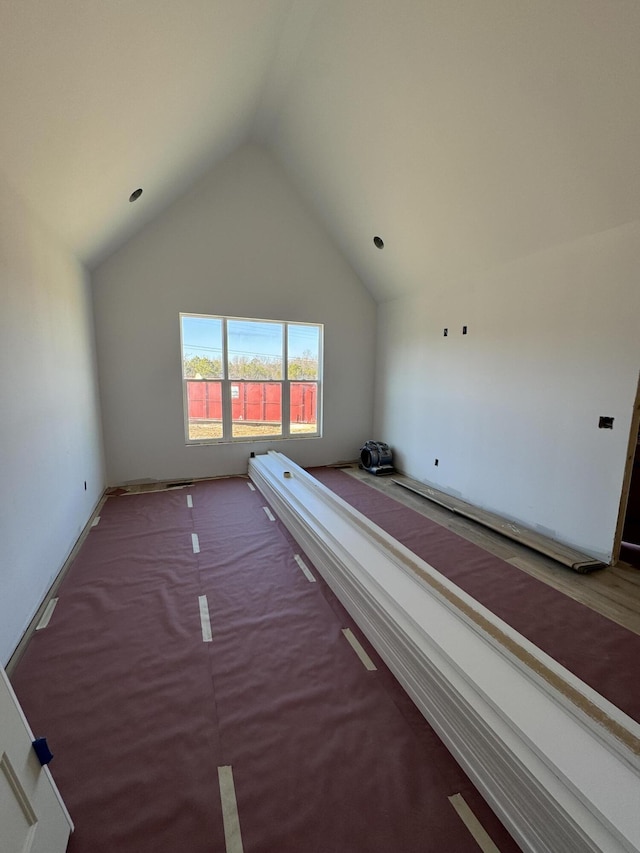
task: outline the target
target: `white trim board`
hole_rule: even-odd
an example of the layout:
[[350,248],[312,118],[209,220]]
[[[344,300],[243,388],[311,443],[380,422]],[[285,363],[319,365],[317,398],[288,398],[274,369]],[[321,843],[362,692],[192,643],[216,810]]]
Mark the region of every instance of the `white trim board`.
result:
[[640,726],[419,558],[280,453],[272,452],[249,460],[249,475],[370,641],[525,852],[534,853],[640,852]]

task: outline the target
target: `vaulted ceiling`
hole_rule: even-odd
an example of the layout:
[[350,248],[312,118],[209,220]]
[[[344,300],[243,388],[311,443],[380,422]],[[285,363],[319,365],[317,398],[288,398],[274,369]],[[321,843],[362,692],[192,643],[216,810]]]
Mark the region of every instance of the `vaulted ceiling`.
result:
[[[88,266],[92,268],[241,143],[252,140],[265,145],[279,161],[376,298],[382,301],[406,290],[466,277],[499,264],[640,218],[640,4],[635,0],[392,0],[27,0],[3,0],[0,11],[0,168],[8,181]],[[145,191],[134,205],[127,198],[139,186]],[[373,246],[374,234],[385,240],[383,252]]]

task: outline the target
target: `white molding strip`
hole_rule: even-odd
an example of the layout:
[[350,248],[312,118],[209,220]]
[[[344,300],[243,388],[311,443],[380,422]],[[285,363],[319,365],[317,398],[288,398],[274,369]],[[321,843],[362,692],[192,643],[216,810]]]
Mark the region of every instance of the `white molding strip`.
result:
[[640,853],[640,726],[538,648],[283,455],[271,452],[249,459],[249,475],[372,644],[526,853]]

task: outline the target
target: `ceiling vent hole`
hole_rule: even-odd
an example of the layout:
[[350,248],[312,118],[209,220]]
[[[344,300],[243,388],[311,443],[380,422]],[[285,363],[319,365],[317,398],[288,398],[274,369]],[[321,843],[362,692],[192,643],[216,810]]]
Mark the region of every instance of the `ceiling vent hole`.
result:
[[139,188],[132,192],[129,198],[130,203],[134,202],[138,199],[139,199],[143,192],[142,188]]
[[383,249],[384,247],[384,243],[382,239],[378,236],[374,236],[373,241],[374,245],[379,249]]

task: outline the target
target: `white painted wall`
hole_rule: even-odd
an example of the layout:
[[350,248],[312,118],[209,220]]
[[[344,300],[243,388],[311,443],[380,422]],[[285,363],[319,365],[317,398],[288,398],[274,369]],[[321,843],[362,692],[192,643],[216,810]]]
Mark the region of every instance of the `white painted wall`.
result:
[[[505,264],[476,278],[434,286],[379,306],[375,434],[395,447],[397,465],[411,476],[608,560],[611,555],[633,405],[640,368],[640,222],[635,222]],[[597,429],[600,414],[615,417],[613,431]],[[470,331],[465,338],[460,331],[465,323]]]
[[[276,447],[304,466],[356,458],[362,442],[371,436],[375,318],[374,301],[291,188],[279,167],[263,149],[250,144],[239,149],[94,272],[92,277],[108,478],[110,485],[145,478],[167,479],[246,473],[248,454]],[[178,312],[186,312],[325,323],[324,429],[323,438],[185,447]]]
[[0,178],[0,441],[0,661],[5,664],[87,521],[104,488],[104,479],[89,284],[84,270],[71,255],[28,211],[22,202]]

